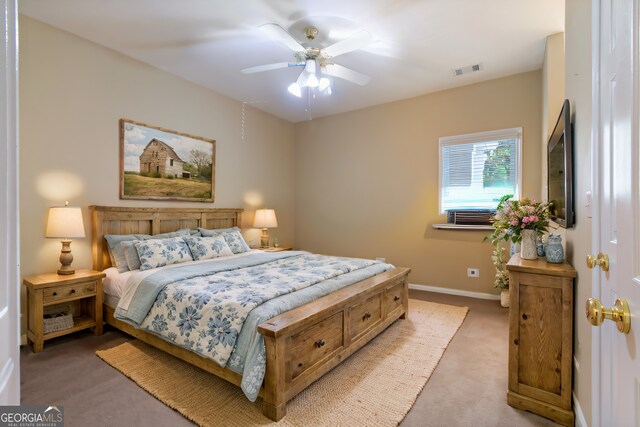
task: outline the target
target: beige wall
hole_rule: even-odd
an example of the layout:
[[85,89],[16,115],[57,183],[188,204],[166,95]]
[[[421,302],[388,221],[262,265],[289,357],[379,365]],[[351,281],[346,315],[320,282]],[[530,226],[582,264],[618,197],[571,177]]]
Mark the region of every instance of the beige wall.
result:
[[578,273],[574,289],[574,357],[578,364],[574,368],[574,391],[588,424],[592,425],[591,372],[591,327],[584,318],[584,303],[591,295],[592,286],[591,271],[587,269],[584,261],[592,246],[592,220],[587,217],[586,204],[586,194],[591,188],[591,163],[592,81],[591,62],[592,58],[591,43],[591,3],[580,0],[566,0],[565,23],[566,68],[565,73],[566,98],[570,100],[572,119],[574,130],[574,167],[576,171],[574,181],[574,200],[576,220],[575,227],[566,231],[567,249],[567,259],[576,269]]
[[[44,237],[47,208],[68,201],[83,208],[87,238],[73,240],[74,267],[91,268],[90,227],[87,206],[92,204],[129,206],[244,207],[247,213],[244,217],[245,228],[251,224],[254,209],[265,204],[276,210],[280,227],[271,231],[285,245],[294,244],[294,125],[247,106],[245,116],[245,134],[242,140],[242,104],[128,57],[32,19],[20,16],[20,125],[21,270],[24,275],[56,271],[61,243]],[[217,140],[215,203],[119,201],[119,151],[118,120],[122,117]],[[259,244],[259,230],[247,230],[245,236]]]
[[547,193],[547,163],[546,159],[547,153],[547,142],[554,128],[560,113],[565,97],[565,63],[564,46],[565,40],[564,33],[557,33],[547,37],[542,73],[542,148],[541,152],[542,160],[541,180],[542,196],[546,201]]
[[[482,241],[487,232],[433,230],[432,223],[447,222],[438,212],[438,137],[517,127],[523,127],[523,194],[540,199],[541,72],[530,72],[301,123],[296,125],[296,241],[297,247],[315,252],[371,258],[384,256],[391,263],[412,268],[410,282],[483,293],[498,293],[492,286],[494,271],[490,259],[491,245]],[[480,278],[467,278],[467,267],[480,267]]]

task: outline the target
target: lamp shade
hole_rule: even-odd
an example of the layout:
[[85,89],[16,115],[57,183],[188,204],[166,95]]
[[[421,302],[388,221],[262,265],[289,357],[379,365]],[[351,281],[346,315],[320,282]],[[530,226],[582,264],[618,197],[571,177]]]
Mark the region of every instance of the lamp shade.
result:
[[49,212],[46,233],[46,237],[51,238],[85,238],[85,233],[82,215],[81,208],[72,206],[60,206],[58,207],[50,207]]
[[274,209],[259,209],[255,211],[254,228],[275,228],[278,226],[276,217]]

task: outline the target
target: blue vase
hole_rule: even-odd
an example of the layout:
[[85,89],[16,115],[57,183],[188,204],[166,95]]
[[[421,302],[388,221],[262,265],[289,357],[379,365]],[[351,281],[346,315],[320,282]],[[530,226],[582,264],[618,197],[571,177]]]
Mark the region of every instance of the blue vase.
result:
[[552,263],[557,263],[559,264],[564,262],[564,250],[562,244],[562,237],[559,235],[550,234],[548,237],[548,241],[546,247],[545,253],[546,253],[547,262]]
[[537,244],[537,253],[539,257],[541,257],[545,256],[545,245],[540,241],[538,241]]
[[520,252],[520,243],[515,243],[511,242],[510,247],[510,256],[512,256],[517,253],[519,254]]

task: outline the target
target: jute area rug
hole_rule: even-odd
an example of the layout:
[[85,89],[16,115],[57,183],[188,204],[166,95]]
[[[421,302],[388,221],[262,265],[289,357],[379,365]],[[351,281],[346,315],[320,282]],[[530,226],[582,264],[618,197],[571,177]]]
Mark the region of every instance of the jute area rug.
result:
[[131,341],[110,349],[96,352],[99,357],[131,379],[149,393],[193,422],[201,426],[394,426],[400,423],[409,411],[434,370],[451,340],[461,325],[468,311],[467,307],[457,307],[410,299],[410,315],[408,320],[398,320],[383,333],[293,399],[287,404],[287,415],[276,424],[261,414],[261,398],[252,403],[244,395],[240,388],[139,341]]

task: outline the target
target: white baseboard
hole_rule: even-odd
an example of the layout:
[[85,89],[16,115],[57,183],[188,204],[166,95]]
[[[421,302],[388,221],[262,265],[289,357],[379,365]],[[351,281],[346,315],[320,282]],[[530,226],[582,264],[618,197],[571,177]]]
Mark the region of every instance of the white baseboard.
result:
[[578,427],[588,427],[585,417],[578,400],[576,397],[575,393],[572,393],[573,401],[573,406],[575,417],[575,426]]
[[455,295],[473,298],[491,300],[500,300],[500,295],[478,292],[468,291],[456,289],[446,288],[427,285],[415,284],[409,284],[409,289],[412,289],[424,291],[439,293]]
[[27,336],[28,335],[25,334],[21,335],[20,345],[22,346],[26,346],[27,344]]

